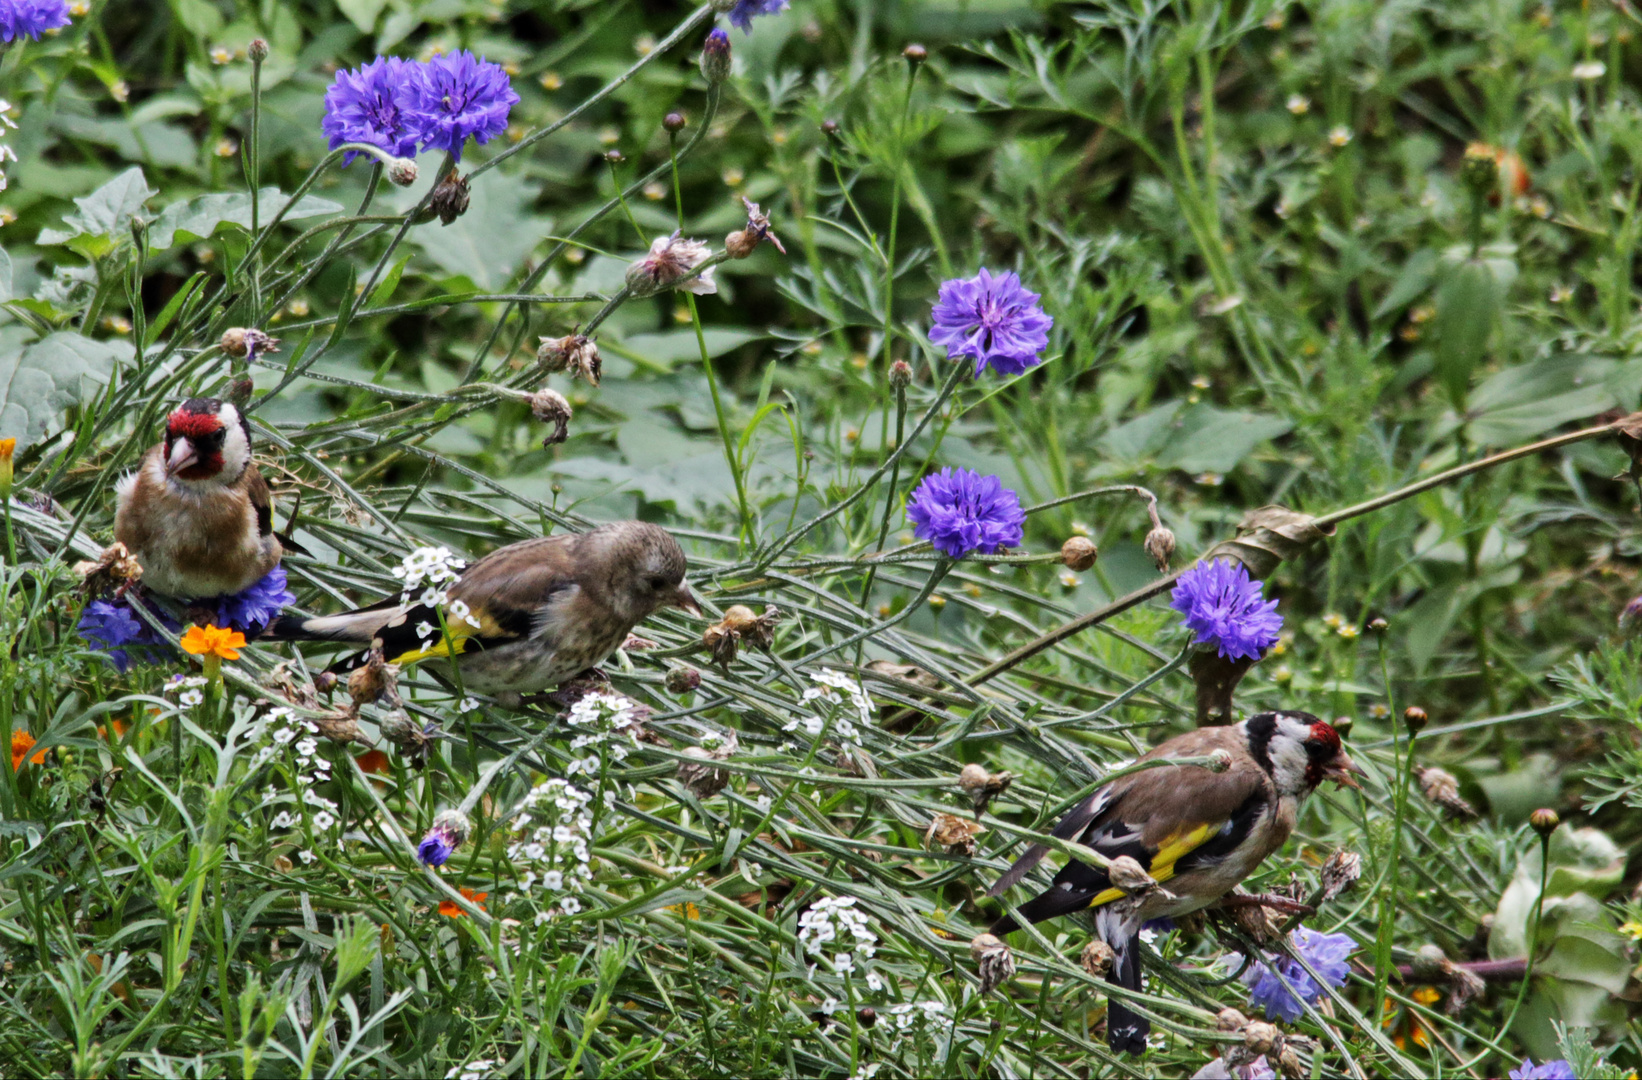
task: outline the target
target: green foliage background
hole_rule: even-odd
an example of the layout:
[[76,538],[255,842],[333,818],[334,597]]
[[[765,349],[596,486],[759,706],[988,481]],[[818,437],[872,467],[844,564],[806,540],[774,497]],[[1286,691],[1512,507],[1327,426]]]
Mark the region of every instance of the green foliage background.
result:
[[[1194,723],[1191,680],[1177,671],[1097,716],[1186,643],[1162,602],[1138,606],[1033,657],[977,693],[962,683],[1011,648],[1155,580],[1143,500],[1080,497],[1033,512],[1023,552],[1050,553],[1076,531],[1099,542],[1100,562],[1077,575],[1048,560],[963,562],[933,586],[927,553],[864,574],[853,558],[902,545],[907,481],[937,463],[996,473],[1033,505],[1120,483],[1150,487],[1184,565],[1269,502],[1316,514],[1358,504],[1438,471],[1638,409],[1639,20],[1627,5],[1522,2],[807,0],[732,37],[736,66],[713,110],[695,60],[707,15],[659,50],[692,9],[656,0],[95,1],[65,32],[0,57],[12,152],[0,205],[0,434],[19,437],[1,620],[0,732],[29,731],[50,755],[0,776],[0,1040],[13,1075],[461,1075],[743,1075],[1189,1075],[1227,1044],[1214,1012],[1247,1002],[1222,960],[1246,946],[1225,929],[1160,937],[1149,1002],[1172,1022],[1143,1061],[1112,1060],[1099,1034],[1105,987],[1076,966],[1088,929],[1066,919],[1017,944],[1018,978],[980,996],[967,944],[997,910],[980,897],[1019,839],[1114,763]],[[1490,468],[1354,518],[1270,577],[1291,635],[1239,688],[1242,711],[1285,705],[1353,721],[1349,745],[1374,774],[1363,796],[1323,793],[1250,888],[1310,890],[1332,850],[1362,853],[1364,881],[1309,922],[1362,943],[1354,980],[1297,1023],[1309,1075],[1500,1075],[1524,1056],[1572,1058],[1587,1076],[1642,1066],[1632,973],[1642,768],[1636,647],[1615,630],[1642,553],[1624,446],[1607,434]],[[562,724],[543,711],[458,710],[433,682],[409,680],[413,710],[449,731],[424,771],[396,756],[380,793],[330,744],[339,829],[315,829],[298,764],[251,760],[267,731],[254,687],[289,650],[251,647],[225,697],[190,710],[160,688],[179,663],[120,675],[77,639],[73,564],[111,540],[112,484],[155,439],[165,408],[241,374],[213,344],[227,325],[264,325],[283,345],[249,371],[264,469],[313,558],[288,560],[304,608],[333,608],[396,588],[388,568],[422,542],[468,553],[585,521],[638,516],[667,523],[686,542],[708,607],[773,603],[786,614],[773,646],[720,671],[690,653],[702,627],[669,615],[644,628],[663,647],[610,665],[670,744],[603,764],[595,882],[582,913],[537,924],[509,898],[508,821],[533,782],[571,760]],[[384,186],[338,249],[333,221],[367,201],[369,163],[325,170],[250,260],[253,171],[261,230],[323,158],[322,95],[338,66],[461,47],[510,65],[520,101],[508,137],[467,151],[471,207],[389,243],[438,170],[430,154],[410,191]],[[939,404],[951,367],[924,335],[940,280],[1014,267],[1057,320],[1045,365],[1018,379],[982,378]],[[918,664],[943,680],[930,720],[912,734],[873,729],[855,749],[785,731],[827,650],[887,705],[929,700],[861,667],[873,658]],[[610,306],[630,259],[673,228],[713,242],[745,221],[741,195],[764,206],[787,247],[718,266],[719,294],[685,305],[673,294]],[[537,386],[536,337],[565,335],[601,313],[602,385],[553,381],[577,410],[569,442],[549,448],[516,391]],[[882,992],[814,965],[794,939],[799,911],[819,895],[855,896],[881,937]],[[1457,962],[1520,958],[1533,935],[1537,975],[1496,979],[1455,1017],[1393,971],[1429,943]],[[1017,773],[971,859],[925,848],[930,814],[968,810],[954,783],[965,761]],[[475,785],[500,748],[512,755],[476,808],[477,837],[439,882],[419,871],[404,842]],[[742,740],[727,793],[697,800],[673,778],[681,747],[732,728]],[[1481,816],[1455,821],[1422,795],[1409,765],[1447,769]],[[439,914],[452,885],[488,893],[491,920]],[[1569,821],[1545,856],[1525,821],[1541,805]],[[265,37],[254,171],[249,40]],[[792,528],[863,489],[867,496],[782,550]],[[675,175],[661,118],[676,108],[690,120]],[[685,662],[704,668],[703,689],[680,697],[662,679]],[[903,416],[885,374],[895,358],[914,367]],[[544,139],[527,140],[615,80],[620,85]],[[934,406],[890,481],[878,467]],[[1407,705],[1432,718],[1408,755]],[[295,831],[269,825],[278,807],[302,814]],[[600,213],[653,168],[659,178]]]

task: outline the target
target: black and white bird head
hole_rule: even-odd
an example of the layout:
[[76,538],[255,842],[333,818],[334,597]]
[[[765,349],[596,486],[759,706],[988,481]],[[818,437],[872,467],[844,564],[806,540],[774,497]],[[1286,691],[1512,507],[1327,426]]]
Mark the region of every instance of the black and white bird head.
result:
[[231,484],[239,479],[251,462],[250,425],[233,404],[210,398],[195,398],[185,402],[168,416],[163,447],[165,474],[169,480],[186,488],[196,489]]
[[1327,779],[1353,788],[1358,786],[1354,777],[1363,773],[1343,749],[1338,732],[1329,724],[1310,714],[1296,711],[1282,711],[1256,715],[1243,723],[1250,752],[1269,773],[1280,794],[1303,799]]

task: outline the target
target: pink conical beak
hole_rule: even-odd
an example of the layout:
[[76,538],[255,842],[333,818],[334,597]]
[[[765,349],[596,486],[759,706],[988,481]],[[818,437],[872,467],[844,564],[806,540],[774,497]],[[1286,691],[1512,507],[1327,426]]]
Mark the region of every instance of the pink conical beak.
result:
[[683,609],[698,617],[702,617],[702,612],[687,583],[682,581],[677,590],[673,603],[678,607]]
[[186,438],[178,438],[173,445],[165,466],[166,475],[174,475],[198,462],[198,456],[191,442]]

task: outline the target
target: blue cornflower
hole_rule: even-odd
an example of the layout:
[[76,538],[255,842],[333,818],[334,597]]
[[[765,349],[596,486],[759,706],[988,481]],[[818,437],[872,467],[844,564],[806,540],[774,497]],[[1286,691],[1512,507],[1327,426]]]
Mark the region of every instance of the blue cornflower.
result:
[[1054,320],[1040,308],[1040,295],[1025,288],[1014,271],[994,275],[983,267],[975,278],[948,280],[941,285],[933,313],[933,326],[928,338],[934,343],[947,346],[949,360],[967,356],[974,359],[976,376],[989,366],[1003,375],[1017,375],[1039,364]]
[[[132,599],[128,595],[112,601],[94,600],[87,604],[77,625],[82,638],[96,649],[105,653],[120,673],[127,671],[134,657],[147,662],[156,662],[155,649],[168,653],[168,642],[134,614]],[[175,630],[181,626],[160,611],[148,607],[149,612],[163,625]]]
[[739,0],[728,13],[729,22],[750,35],[752,19],[757,16],[777,14],[788,9],[790,0]]
[[0,40],[11,42],[19,37],[26,36],[37,41],[44,32],[61,28],[68,25],[70,20],[67,0],[0,0]]
[[445,810],[436,816],[430,828],[418,846],[417,853],[419,860],[429,867],[441,867],[449,858],[467,839],[471,826],[466,817],[458,810]]
[[459,161],[467,138],[471,137],[481,144],[505,131],[511,106],[521,100],[511,87],[508,75],[501,66],[476,57],[466,49],[436,56],[422,66],[417,84],[417,112],[421,126],[420,136],[422,148],[447,150]]
[[237,629],[243,632],[258,631],[273,620],[283,607],[295,601],[295,595],[289,590],[287,574],[282,566],[277,566],[266,575],[239,593],[219,597],[207,602],[216,604],[217,614],[215,625]]
[[1277,640],[1284,620],[1276,611],[1279,602],[1263,600],[1263,583],[1251,579],[1245,567],[1228,559],[1197,564],[1183,573],[1173,591],[1171,607],[1185,616],[1185,626],[1196,634],[1196,643],[1216,646],[1220,656],[1234,660],[1246,657],[1256,659]]
[[[1304,1012],[1302,1001],[1315,1003],[1323,997],[1324,991],[1296,961],[1285,957],[1278,960],[1269,968],[1265,963],[1255,962],[1243,976],[1242,981],[1250,987],[1249,1004],[1263,1008],[1269,1020],[1296,1021]],[[1291,946],[1330,987],[1343,986],[1349,972],[1349,955],[1358,947],[1350,935],[1317,933],[1302,927],[1295,930],[1290,938]]]
[[[338,71],[334,82],[325,95],[322,128],[332,150],[348,142],[374,145],[397,157],[411,157],[428,122],[419,112],[420,65],[400,57],[379,57],[355,71]],[[358,154],[351,151],[345,156],[344,165],[350,163]]]
[[1571,1064],[1563,1059],[1550,1060],[1539,1066],[1534,1065],[1531,1059],[1524,1058],[1519,1068],[1511,1070],[1508,1075],[1511,1080],[1576,1080]]
[[950,467],[925,477],[909,499],[906,512],[918,538],[931,540],[935,548],[954,558],[959,558],[977,550],[988,553],[1021,543],[1025,516],[1016,493],[1004,487],[998,477]]

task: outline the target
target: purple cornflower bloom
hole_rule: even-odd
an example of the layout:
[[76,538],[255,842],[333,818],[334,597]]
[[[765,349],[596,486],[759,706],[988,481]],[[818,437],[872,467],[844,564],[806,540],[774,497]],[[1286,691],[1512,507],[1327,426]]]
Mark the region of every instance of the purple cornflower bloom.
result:
[[1531,1059],[1525,1058],[1519,1068],[1511,1070],[1508,1075],[1511,1080],[1576,1080],[1571,1064],[1563,1059],[1550,1060],[1538,1066],[1534,1065]]
[[1275,1080],[1276,1074],[1265,1055],[1261,1055],[1238,1069],[1235,1075],[1241,1080]]
[[974,359],[976,377],[988,366],[1004,375],[1018,375],[1041,362],[1040,354],[1047,346],[1053,319],[1040,308],[1040,295],[1025,288],[1014,271],[994,275],[983,267],[975,278],[950,280],[942,283],[934,310],[930,341],[947,347],[949,360],[967,356]]
[[1004,487],[996,476],[982,475],[966,469],[949,467],[925,477],[909,499],[906,512],[918,538],[931,540],[935,548],[956,559],[975,551],[991,552],[1021,543],[1025,516],[1016,493]]
[[757,16],[777,14],[788,9],[790,0],[739,0],[728,14],[729,21],[747,34],[751,33],[752,19]]
[[511,106],[521,100],[511,87],[508,75],[500,65],[476,57],[466,49],[436,56],[422,66],[417,85],[417,110],[422,148],[448,150],[459,162],[466,140],[472,136],[480,145],[505,132]]
[[67,0],[0,0],[0,40],[10,42],[24,35],[37,41],[44,32],[61,28],[68,25],[70,21]]
[[1284,620],[1276,611],[1279,602],[1263,600],[1263,583],[1251,579],[1246,568],[1239,563],[1219,559],[1199,564],[1183,572],[1173,592],[1171,607],[1185,616],[1185,626],[1196,634],[1195,643],[1216,645],[1220,656],[1234,660],[1244,658],[1258,659],[1263,652],[1277,641]]
[[463,814],[456,810],[445,810],[436,816],[430,828],[418,846],[417,852],[419,860],[429,867],[441,867],[449,858],[467,839],[471,825]]
[[287,574],[283,567],[277,566],[266,575],[239,593],[213,598],[217,611],[216,625],[233,628],[246,632],[258,631],[272,621],[283,607],[295,601],[295,595],[289,590]]
[[[105,653],[120,673],[128,670],[133,659],[149,662],[157,662],[170,655],[169,643],[135,615],[132,598],[125,596],[112,601],[94,600],[87,604],[78,623],[78,629],[83,639],[94,648]],[[176,631],[181,626],[162,612],[151,607],[147,610],[163,625]]]
[[[1250,987],[1250,1005],[1263,1008],[1269,1020],[1296,1021],[1304,1012],[1302,1002],[1316,1002],[1324,996],[1324,989],[1294,960],[1285,957],[1277,960],[1270,968],[1263,962],[1255,962],[1243,976],[1242,981]],[[1349,935],[1317,933],[1302,927],[1295,930],[1290,938],[1291,946],[1330,987],[1343,986],[1349,972],[1348,956],[1357,949],[1356,943]]]
[[[396,57],[379,57],[355,71],[337,71],[334,83],[325,93],[322,129],[332,150],[348,142],[374,145],[397,157],[414,156],[417,142],[428,122],[419,112],[417,89],[422,80],[419,64]],[[344,158],[344,166],[359,155],[351,150]]]

